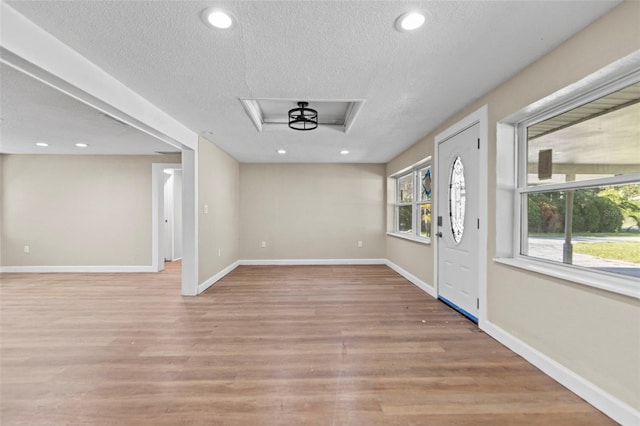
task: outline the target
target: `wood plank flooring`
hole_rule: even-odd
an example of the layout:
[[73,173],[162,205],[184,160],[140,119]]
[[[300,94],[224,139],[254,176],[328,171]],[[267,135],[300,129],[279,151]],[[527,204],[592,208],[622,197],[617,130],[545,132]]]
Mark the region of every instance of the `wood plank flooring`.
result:
[[385,266],[241,266],[199,297],[181,298],[179,264],[171,264],[161,274],[5,274],[1,276],[0,424],[4,425],[576,425],[614,425],[611,420],[476,328],[474,324],[429,296]]

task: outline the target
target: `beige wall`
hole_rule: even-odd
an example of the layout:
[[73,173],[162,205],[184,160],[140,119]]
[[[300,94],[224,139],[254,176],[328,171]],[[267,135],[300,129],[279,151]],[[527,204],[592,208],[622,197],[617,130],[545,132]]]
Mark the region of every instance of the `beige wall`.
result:
[[[96,266],[111,265],[150,266],[152,261],[151,232],[152,210],[151,200],[152,162],[180,162],[180,156],[112,156],[48,155],[6,155],[0,155],[0,172],[2,176],[2,219],[1,224],[2,266]],[[30,245],[30,254],[24,254],[24,245]]]
[[[200,137],[198,156],[198,247],[199,251],[198,260],[198,279],[201,284],[238,260],[239,208],[238,198],[239,188],[239,166],[238,162],[206,139]],[[209,213],[204,213],[206,204]]]
[[[240,259],[365,259],[385,257],[384,242],[385,221],[384,214],[385,167],[378,164],[241,164],[240,205],[241,217],[240,240]],[[358,240],[363,242],[363,248],[356,247]],[[267,247],[261,248],[261,241],[266,241]]]
[[[555,92],[640,49],[640,1],[624,3],[501,86],[442,124],[418,143],[391,161],[387,166],[387,175],[433,153],[433,142],[436,135],[484,104],[489,105],[489,130],[488,199],[489,208],[488,275],[488,312],[490,321],[636,409],[640,407],[640,301],[495,263],[491,259],[495,252],[493,236],[495,231],[496,143],[496,122],[534,102]],[[433,282],[432,269],[425,271],[421,258],[432,259],[432,249],[387,237],[387,257],[394,262],[407,258],[404,268],[428,282]]]

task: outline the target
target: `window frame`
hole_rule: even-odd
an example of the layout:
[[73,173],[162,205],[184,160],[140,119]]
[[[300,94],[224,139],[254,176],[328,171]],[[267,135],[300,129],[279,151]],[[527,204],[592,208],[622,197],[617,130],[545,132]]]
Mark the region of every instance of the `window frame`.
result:
[[[537,186],[527,186],[527,143],[526,132],[528,127],[552,117],[574,109],[633,84],[640,83],[640,68],[637,67],[630,72],[619,71],[614,64],[601,75],[587,78],[545,98],[502,120],[497,123],[497,147],[496,230],[496,251],[493,261],[596,288],[640,299],[640,287],[637,283],[637,278],[575,265],[570,265],[524,255],[522,247],[528,236],[526,195],[533,193],[573,190],[609,185],[617,185],[637,182],[640,178],[640,173],[636,173],[586,180],[546,184]],[[507,162],[513,162],[513,166],[507,167]]]
[[[421,197],[422,193],[422,183],[420,177],[420,172],[424,169],[430,170],[432,176],[432,168],[431,157],[414,165],[409,168],[397,173],[392,176],[395,185],[393,230],[387,234],[424,243],[431,243],[432,222],[428,226],[429,235],[425,237],[420,234],[421,224],[421,209],[422,204],[429,204],[433,207],[433,195],[430,195],[426,201],[423,201]],[[411,219],[412,227],[412,232],[408,233],[400,230],[400,207],[412,205],[412,215]],[[413,187],[412,202],[400,202],[400,181],[411,175]]]
[[[400,230],[400,207],[413,206],[415,202],[415,182],[415,175],[413,175],[414,171],[412,170],[396,177],[396,192],[395,201],[394,232],[403,235],[413,235],[415,231],[414,216],[414,212],[415,208],[412,207],[412,219],[411,221],[412,225],[412,229],[411,234]],[[412,198],[411,202],[402,202],[400,199],[401,190],[400,189],[400,185],[401,181],[408,177],[411,177],[412,187]]]

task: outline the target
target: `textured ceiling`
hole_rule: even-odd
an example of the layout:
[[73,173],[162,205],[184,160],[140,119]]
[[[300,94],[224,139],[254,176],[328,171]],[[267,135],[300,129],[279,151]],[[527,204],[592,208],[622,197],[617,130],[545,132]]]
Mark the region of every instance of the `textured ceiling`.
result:
[[[240,161],[349,162],[386,162],[431,131],[446,118],[495,87],[615,6],[619,1],[225,1],[7,1],[9,5],[196,132],[215,132],[206,137]],[[259,132],[244,111],[239,98],[322,99],[326,100],[359,99],[367,100],[349,134],[319,128],[311,132],[296,132],[283,127],[281,131]],[[237,25],[226,31],[207,28],[200,19],[201,10],[214,5],[224,8],[234,15]],[[393,25],[399,14],[418,8],[428,13],[426,25],[414,32],[397,32]],[[274,153],[279,147],[289,151],[284,157]],[[341,148],[351,150],[350,156],[338,155]]]
[[[157,151],[164,152],[180,152],[175,148],[122,123],[115,121],[92,108],[27,75],[3,64],[0,68],[0,113],[2,117],[1,128],[0,153],[26,154],[31,153],[54,154],[118,154],[136,155],[153,154]],[[81,149],[75,146],[76,143],[88,143],[89,147]],[[48,143],[49,147],[37,147],[36,142]]]

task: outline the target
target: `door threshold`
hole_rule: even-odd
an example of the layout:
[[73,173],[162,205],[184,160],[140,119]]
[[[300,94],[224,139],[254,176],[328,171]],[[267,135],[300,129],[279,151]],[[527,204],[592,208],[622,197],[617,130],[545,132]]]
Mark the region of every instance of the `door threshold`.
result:
[[441,296],[438,296],[438,299],[447,305],[463,315],[469,319],[476,324],[478,324],[478,318],[461,308],[452,302]]

